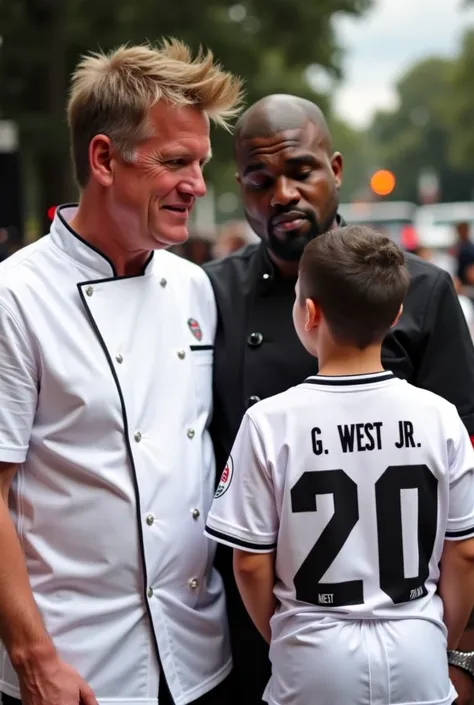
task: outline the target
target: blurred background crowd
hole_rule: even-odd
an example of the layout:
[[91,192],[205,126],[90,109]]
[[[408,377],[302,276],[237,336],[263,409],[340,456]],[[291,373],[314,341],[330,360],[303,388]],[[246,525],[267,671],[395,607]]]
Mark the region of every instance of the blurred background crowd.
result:
[[[0,260],[47,232],[56,204],[77,200],[69,163],[65,104],[70,74],[80,54],[99,48],[103,51],[124,43],[138,43],[171,35],[183,39],[193,48],[210,47],[226,68],[245,78],[247,103],[274,92],[297,94],[317,102],[326,113],[336,149],[344,155],[345,168],[340,211],[346,221],[373,224],[405,247],[451,272],[470,326],[474,332],[474,167],[474,92],[471,85],[474,66],[474,2],[459,0],[244,0],[98,0],[0,0]],[[231,135],[217,130],[213,135],[213,158],[206,170],[208,193],[194,210],[191,237],[176,253],[199,264],[228,254],[255,239],[242,212],[234,171]]]

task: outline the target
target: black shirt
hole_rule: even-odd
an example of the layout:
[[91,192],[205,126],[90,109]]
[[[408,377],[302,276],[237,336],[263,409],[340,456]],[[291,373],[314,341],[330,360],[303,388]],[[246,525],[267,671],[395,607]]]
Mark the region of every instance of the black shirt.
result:
[[[225,464],[246,409],[260,399],[274,395],[302,382],[305,378],[317,372],[317,362],[302,346],[293,327],[292,313],[295,279],[282,277],[272,264],[262,244],[249,246],[223,259],[207,263],[204,268],[211,280],[218,306],[218,326],[215,344],[214,377],[214,415],[211,430],[215,449],[218,479]],[[470,434],[474,436],[474,351],[467,325],[449,274],[413,255],[407,254],[405,258],[412,278],[401,318],[384,341],[382,359],[384,367],[417,386],[433,391],[455,404]],[[241,602],[233,576],[230,549],[218,546],[216,565],[224,578],[234,659],[234,685],[235,705],[258,705],[270,673],[267,647],[251,622]]]

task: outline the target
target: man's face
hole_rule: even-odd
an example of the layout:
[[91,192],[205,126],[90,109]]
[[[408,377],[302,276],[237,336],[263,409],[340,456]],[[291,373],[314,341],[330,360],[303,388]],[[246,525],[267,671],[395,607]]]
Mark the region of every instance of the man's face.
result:
[[118,229],[131,240],[137,249],[157,249],[182,243],[187,240],[189,215],[197,198],[205,195],[206,189],[203,174],[203,166],[210,156],[209,123],[207,116],[201,111],[193,107],[174,108],[160,101],[149,112],[148,119],[152,136],[136,146],[133,162],[126,162],[117,153],[113,161],[113,182],[108,192],[109,202],[109,212],[113,214]]
[[246,217],[250,225],[277,258],[286,261],[298,261],[307,243],[333,226],[338,207],[342,170],[342,159],[339,154],[329,155],[323,133],[314,123],[309,122],[300,128],[279,132],[270,137],[246,138],[239,141],[236,148],[238,176]]

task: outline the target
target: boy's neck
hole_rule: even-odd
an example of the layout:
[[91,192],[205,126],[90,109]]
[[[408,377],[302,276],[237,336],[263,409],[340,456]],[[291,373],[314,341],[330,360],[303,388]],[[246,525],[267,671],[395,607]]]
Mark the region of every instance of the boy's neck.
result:
[[326,351],[319,356],[319,375],[330,376],[344,376],[377,373],[384,371],[381,360],[381,345],[377,344],[362,350],[356,348],[343,346],[338,346]]

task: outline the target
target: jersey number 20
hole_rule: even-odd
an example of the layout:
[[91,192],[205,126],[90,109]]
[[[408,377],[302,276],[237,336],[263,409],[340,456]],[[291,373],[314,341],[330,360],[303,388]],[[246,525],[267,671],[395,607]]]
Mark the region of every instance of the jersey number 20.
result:
[[[426,465],[389,466],[375,484],[380,588],[397,604],[420,598],[427,594],[425,583],[429,574],[429,564],[433,551],[437,528],[437,480]],[[316,496],[330,493],[334,498],[334,514],[294,577],[297,600],[309,603],[334,607],[364,603],[363,580],[352,580],[336,583],[321,583],[321,579],[335,559],[359,519],[358,489],[356,483],[341,469],[334,470],[305,472],[291,490],[292,512],[317,512]],[[419,559],[418,576],[407,578],[404,574],[401,504],[401,489],[418,489],[418,545]]]

